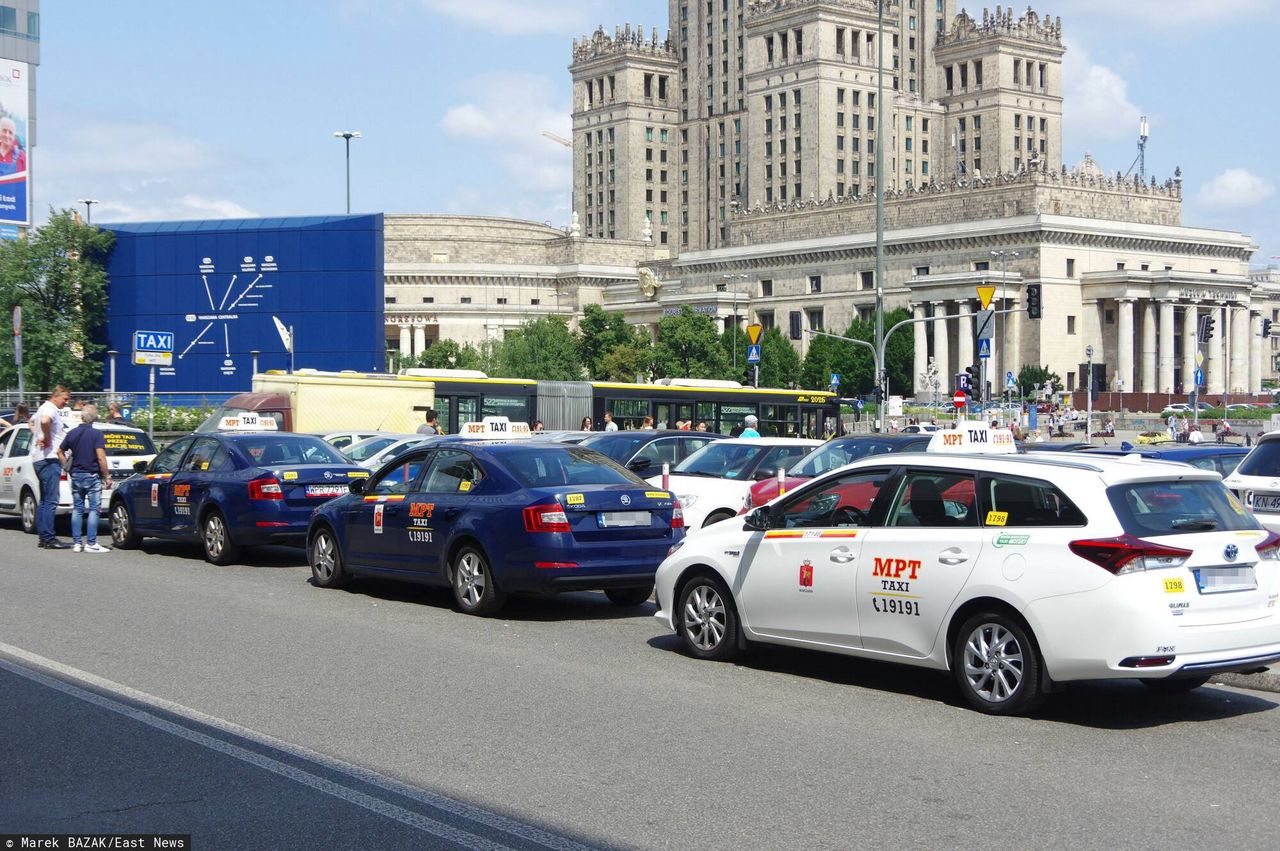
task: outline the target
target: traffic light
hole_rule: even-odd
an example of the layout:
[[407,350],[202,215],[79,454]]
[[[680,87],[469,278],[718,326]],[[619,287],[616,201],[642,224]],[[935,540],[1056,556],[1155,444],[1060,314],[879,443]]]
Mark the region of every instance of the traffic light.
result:
[[873,396],[877,404],[883,402],[883,389],[881,385],[875,385],[873,389]]
[[1027,314],[1029,319],[1038,320],[1042,318],[1042,284],[1028,284],[1026,290],[1026,294]]
[[1268,338],[1271,336],[1272,320],[1268,318],[1262,319],[1261,333],[1262,338]]
[[1207,343],[1214,335],[1216,321],[1214,316],[1210,313],[1200,317],[1197,338],[1199,343]]
[[981,393],[980,365],[971,365],[964,368],[967,379],[967,387],[962,388],[973,400],[979,400]]

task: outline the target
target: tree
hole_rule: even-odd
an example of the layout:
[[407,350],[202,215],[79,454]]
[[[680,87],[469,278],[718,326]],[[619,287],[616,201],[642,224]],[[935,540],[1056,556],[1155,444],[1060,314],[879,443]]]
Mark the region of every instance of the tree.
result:
[[584,307],[583,316],[579,323],[577,342],[579,360],[586,368],[589,377],[595,381],[606,377],[603,362],[615,347],[634,343],[634,331],[626,322],[622,312],[607,312],[597,304],[589,304]]
[[502,375],[538,380],[581,380],[583,371],[579,359],[577,346],[564,317],[548,316],[526,322],[517,330],[509,334],[503,344],[500,359]]
[[1030,397],[1034,398],[1038,396],[1046,381],[1051,382],[1056,390],[1064,390],[1064,384],[1058,374],[1051,372],[1046,365],[1024,364],[1019,371],[1017,381],[1024,398]]
[[810,341],[809,347],[799,370],[801,386],[808,389],[828,388],[831,373],[840,373],[842,377],[839,393],[847,394],[856,393],[858,385],[847,365],[850,360],[850,351],[856,347],[852,344],[832,337],[813,335]]
[[797,382],[801,372],[801,361],[798,353],[788,340],[784,337],[780,330],[775,327],[767,329],[762,335],[760,341],[762,355],[760,367],[760,377],[759,386],[763,387],[784,388],[797,386]]
[[[102,381],[107,291],[107,277],[104,266],[114,242],[114,235],[79,223],[70,209],[51,213],[48,223],[30,233],[27,239],[6,242],[0,245],[0,296],[6,309],[19,304],[23,310],[23,345],[24,377],[28,387],[45,391],[61,383],[80,390],[99,389]],[[12,335],[4,334],[0,343],[0,377],[8,387],[17,384]]]
[[440,369],[481,369],[481,355],[472,345],[462,346],[450,339],[436,341],[416,358],[416,366],[423,368]]
[[634,342],[615,346],[601,361],[599,380],[626,382],[641,382],[653,372],[655,361],[655,351],[648,338],[638,333]]
[[655,347],[655,375],[661,377],[718,378],[726,371],[725,353],[720,343],[714,321],[708,316],[695,314],[689,306],[683,306],[679,314],[663,318],[659,325],[658,341]]
[[749,383],[752,372],[751,366],[747,364],[747,348],[749,344],[749,339],[743,329],[730,324],[720,336],[720,343],[723,350],[726,368],[724,374],[716,377],[743,383]]

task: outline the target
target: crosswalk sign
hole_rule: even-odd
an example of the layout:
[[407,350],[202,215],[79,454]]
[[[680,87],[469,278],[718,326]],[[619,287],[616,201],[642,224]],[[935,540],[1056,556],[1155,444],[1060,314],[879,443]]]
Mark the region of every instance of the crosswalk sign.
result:
[[991,356],[991,340],[986,338],[980,338],[978,341],[978,357],[981,359],[989,359]]
[[757,344],[753,344],[747,346],[747,364],[759,364],[761,361],[761,345]]

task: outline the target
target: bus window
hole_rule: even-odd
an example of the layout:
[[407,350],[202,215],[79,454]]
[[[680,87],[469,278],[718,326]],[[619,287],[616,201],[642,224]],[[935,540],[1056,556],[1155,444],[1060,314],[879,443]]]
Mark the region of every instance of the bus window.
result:
[[696,429],[698,422],[706,422],[709,431],[718,431],[716,420],[716,407],[714,403],[708,402],[698,402],[696,405],[696,414],[694,418],[695,422],[693,428]]
[[728,434],[743,425],[744,417],[757,414],[757,406],[753,404],[732,404],[724,403],[719,406],[719,422],[716,430],[724,434]]
[[650,404],[648,400],[628,399],[607,399],[605,401],[605,410],[613,413],[614,420],[622,430],[638,429],[642,427],[643,419],[650,414]]
[[776,405],[765,404],[761,406],[760,424],[758,428],[763,436],[786,437],[790,438],[801,436],[798,430],[800,425],[798,406]]
[[497,396],[487,395],[483,398],[482,413],[481,417],[500,416],[508,418],[512,422],[530,422],[530,397],[510,396]]

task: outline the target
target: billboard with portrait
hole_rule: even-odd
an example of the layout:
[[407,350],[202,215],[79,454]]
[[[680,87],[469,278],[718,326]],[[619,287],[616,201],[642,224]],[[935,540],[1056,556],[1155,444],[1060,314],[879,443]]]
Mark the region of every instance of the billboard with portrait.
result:
[[29,182],[29,67],[27,63],[0,58],[0,224],[30,225]]

